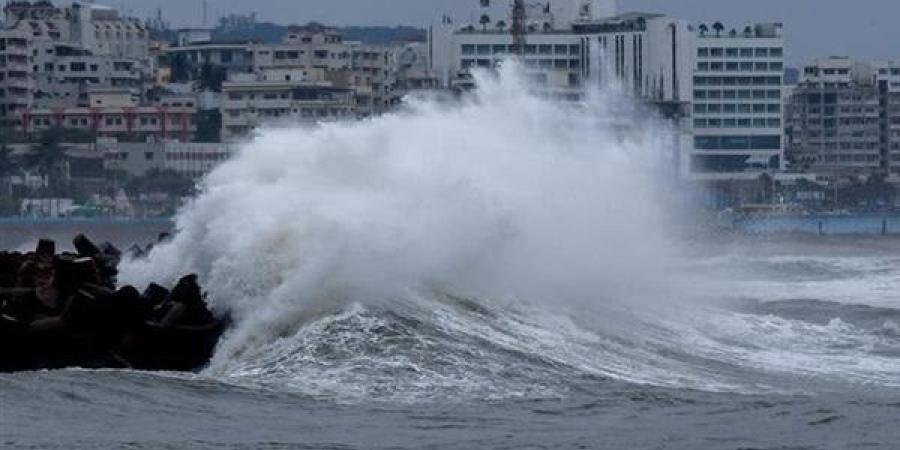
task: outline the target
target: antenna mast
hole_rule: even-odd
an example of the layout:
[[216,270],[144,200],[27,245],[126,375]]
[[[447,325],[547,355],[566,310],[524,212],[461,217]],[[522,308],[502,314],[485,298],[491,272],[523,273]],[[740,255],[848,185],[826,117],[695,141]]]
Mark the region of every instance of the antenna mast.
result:
[[523,55],[526,42],[526,19],[527,21],[526,13],[525,0],[514,0],[512,8],[512,19],[511,32],[513,39],[513,54],[519,56]]

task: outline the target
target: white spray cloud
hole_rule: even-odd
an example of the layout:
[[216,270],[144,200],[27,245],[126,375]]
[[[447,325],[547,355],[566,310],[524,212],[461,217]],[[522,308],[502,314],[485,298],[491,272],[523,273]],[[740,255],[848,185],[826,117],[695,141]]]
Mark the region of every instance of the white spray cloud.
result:
[[672,165],[668,130],[613,89],[592,92],[586,101],[577,104],[556,102],[533,93],[514,64],[507,64],[498,74],[478,73],[478,90],[458,105],[416,99],[402,112],[361,122],[324,124],[315,128],[264,129],[240,154],[205,178],[202,194],[177,217],[178,234],[171,243],[159,247],[145,260],[125,263],[121,279],[141,286],[152,280],[174,280],[183,273],[198,272],[215,309],[230,312],[238,325],[218,352],[225,359],[295,329],[323,311],[335,310],[348,302],[385,302],[421,290],[557,301],[638,296],[665,273],[669,245],[663,234],[667,217],[659,194]]

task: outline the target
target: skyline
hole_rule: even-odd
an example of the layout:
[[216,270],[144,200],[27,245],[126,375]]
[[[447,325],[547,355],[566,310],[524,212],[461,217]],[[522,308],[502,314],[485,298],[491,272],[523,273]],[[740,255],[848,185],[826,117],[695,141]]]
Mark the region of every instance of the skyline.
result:
[[[900,16],[900,2],[893,3],[880,0],[860,0],[856,2],[823,2],[819,0],[758,0],[753,3],[719,0],[619,0],[619,12],[634,11],[659,12],[697,24],[721,21],[728,27],[742,28],[746,24],[758,22],[784,22],[788,64],[797,67],[828,56],[844,56],[866,60],[900,59],[900,28],[891,26],[893,18]],[[302,6],[291,0],[261,0],[253,3],[251,8],[245,0],[207,0],[209,25],[214,25],[223,15],[256,12],[260,21],[287,24],[315,21],[342,26],[353,25],[400,25],[427,26],[446,14],[465,22],[475,18],[476,0],[304,0]],[[111,5],[137,17],[146,18],[156,15],[157,8],[161,8],[164,18],[177,27],[203,25],[203,1],[163,0],[111,0]]]

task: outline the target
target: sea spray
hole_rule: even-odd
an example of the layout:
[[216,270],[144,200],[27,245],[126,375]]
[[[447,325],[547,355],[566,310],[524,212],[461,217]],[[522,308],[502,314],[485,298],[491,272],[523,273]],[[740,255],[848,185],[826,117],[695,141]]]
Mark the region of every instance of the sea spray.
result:
[[527,83],[515,64],[507,64],[496,73],[477,73],[477,89],[454,104],[424,99],[413,100],[400,112],[360,122],[322,124],[316,127],[265,128],[232,160],[219,167],[204,180],[201,194],[177,216],[178,233],[171,243],[156,248],[147,260],[127,262],[121,278],[139,285],[151,279],[168,279],[185,272],[199,273],[214,308],[232,315],[237,326],[221,346],[213,366],[228,366],[324,316],[344,310],[349,304],[382,305],[435,292],[484,299],[510,298],[548,303],[652,299],[664,301],[669,243],[664,236],[668,218],[661,194],[672,172],[670,130],[615,89],[594,90],[581,102],[557,102]]

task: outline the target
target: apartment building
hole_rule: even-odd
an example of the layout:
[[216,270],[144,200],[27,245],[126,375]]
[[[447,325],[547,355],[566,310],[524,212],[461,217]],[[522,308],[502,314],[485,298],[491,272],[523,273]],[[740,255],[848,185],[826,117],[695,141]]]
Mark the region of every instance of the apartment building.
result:
[[328,83],[313,81],[300,68],[290,71],[283,69],[278,70],[272,69],[257,74],[237,77],[223,84],[223,95],[221,107],[222,123],[221,137],[225,141],[235,141],[244,138],[254,129],[263,124],[270,123],[314,123],[324,121],[356,118],[355,90],[335,87]]
[[874,63],[857,61],[844,57],[834,57],[816,61],[804,69],[801,80],[790,95],[789,141],[789,153],[798,169],[811,171],[824,178],[856,176],[891,176],[896,181],[900,175],[900,64],[889,62]]
[[878,87],[875,82],[875,67],[845,58],[830,58],[817,61],[804,68],[800,82],[791,93],[789,153],[799,169],[835,176],[858,175],[874,175],[882,172],[884,165],[881,144],[881,122]]
[[117,138],[121,140],[145,140],[149,138],[158,140],[175,139],[190,141],[196,131],[197,106],[191,102],[168,102],[155,105],[140,105],[137,98],[128,90],[108,90],[98,89],[88,93],[88,106],[37,108],[27,108],[21,112],[21,124],[15,128],[25,136],[56,127],[84,131],[100,138]]
[[0,81],[0,90],[4,95],[0,100],[0,124],[21,129],[30,128],[30,124],[23,123],[20,115],[30,108],[67,107],[85,106],[87,91],[93,88],[124,87],[140,90],[151,72],[152,63],[149,58],[149,32],[137,20],[120,17],[116,10],[100,6],[75,3],[65,7],[58,7],[47,1],[12,1],[5,4],[3,27],[0,35],[3,42],[0,59],[7,67]]
[[2,29],[0,33],[0,127],[5,128],[21,125],[20,112],[31,106],[33,99],[33,82],[30,61],[30,36],[22,29]]
[[876,63],[877,70],[876,79],[879,91],[881,112],[881,132],[884,157],[891,180],[900,184],[900,60],[887,62]]
[[274,70],[298,70],[305,71],[309,80],[318,83],[328,83],[337,88],[353,89],[356,113],[362,117],[384,112],[400,100],[394,89],[396,84],[395,48],[390,46],[369,45],[358,42],[345,41],[337,29],[316,24],[311,25],[290,27],[282,42],[274,45],[258,45],[253,48],[253,64],[255,73],[270,72]]

